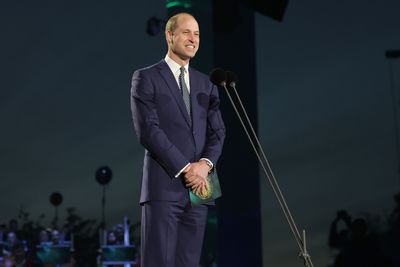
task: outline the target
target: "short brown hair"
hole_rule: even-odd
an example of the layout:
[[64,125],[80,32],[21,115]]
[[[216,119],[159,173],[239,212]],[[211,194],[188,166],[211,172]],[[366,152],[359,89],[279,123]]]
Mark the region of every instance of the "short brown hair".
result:
[[179,17],[183,15],[187,15],[193,17],[194,19],[194,16],[188,13],[184,12],[176,14],[169,18],[167,22],[165,27],[165,31],[169,31],[173,32],[177,27],[177,22]]

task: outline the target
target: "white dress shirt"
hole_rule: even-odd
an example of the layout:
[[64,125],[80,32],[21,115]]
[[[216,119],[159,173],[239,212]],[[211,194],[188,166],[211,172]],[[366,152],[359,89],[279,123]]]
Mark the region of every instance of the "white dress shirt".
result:
[[[166,54],[165,61],[171,70],[173,74],[178,85],[179,87],[179,78],[181,71],[180,72],[181,65],[180,65],[177,63],[167,55]],[[189,92],[190,94],[190,79],[188,70],[189,66],[189,64],[184,65],[185,71],[184,79]]]
[[[180,65],[177,63],[167,55],[166,54],[165,61],[173,74],[178,85],[179,87],[179,78],[181,71],[180,72],[181,65]],[[190,94],[190,79],[188,70],[189,66],[189,64],[187,64],[183,67],[185,68],[185,73],[184,78],[189,92]],[[178,178],[181,174],[190,164],[190,162],[189,161],[175,176],[175,178]],[[213,163],[208,159],[206,158],[202,158],[199,160],[204,160],[210,163],[212,167],[211,168],[213,167]]]

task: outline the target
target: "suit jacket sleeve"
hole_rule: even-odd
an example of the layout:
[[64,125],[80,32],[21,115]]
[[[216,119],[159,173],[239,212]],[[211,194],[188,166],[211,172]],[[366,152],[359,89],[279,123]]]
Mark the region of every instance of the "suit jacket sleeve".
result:
[[159,126],[159,121],[157,113],[157,108],[154,99],[154,85],[150,79],[145,74],[142,70],[138,70],[133,75],[131,93],[131,106],[135,130],[138,137],[139,141],[168,172],[172,177],[182,169],[189,161],[176,147],[168,138],[164,131]]
[[221,154],[224,141],[225,137],[225,128],[219,108],[220,102],[218,92],[218,88],[213,84],[212,89],[210,96],[210,102],[208,111],[207,116],[206,144],[201,157],[211,160],[215,166]]

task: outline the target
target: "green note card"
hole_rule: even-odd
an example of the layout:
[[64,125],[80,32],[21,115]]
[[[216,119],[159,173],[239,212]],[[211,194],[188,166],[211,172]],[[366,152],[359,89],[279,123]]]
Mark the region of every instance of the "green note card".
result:
[[208,175],[207,179],[209,183],[209,191],[206,195],[200,196],[194,193],[190,190],[189,191],[190,199],[191,203],[195,206],[208,203],[218,198],[222,195],[218,177],[216,169],[214,169],[214,171]]

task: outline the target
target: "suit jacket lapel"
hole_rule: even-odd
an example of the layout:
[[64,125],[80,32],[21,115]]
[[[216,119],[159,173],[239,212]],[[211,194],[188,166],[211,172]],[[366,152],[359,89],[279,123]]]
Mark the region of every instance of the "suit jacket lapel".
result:
[[181,90],[178,85],[173,74],[164,60],[161,61],[159,65],[160,67],[160,71],[161,75],[167,84],[170,91],[174,98],[177,103],[178,106],[188,125],[190,128],[190,121],[189,116],[187,111],[181,94],[180,91]]

